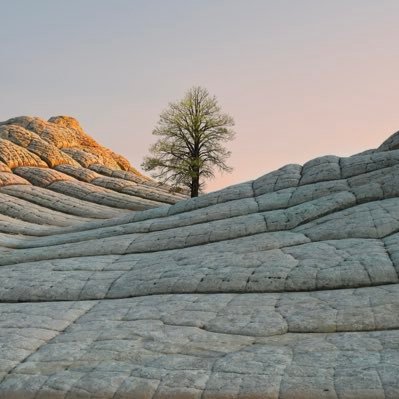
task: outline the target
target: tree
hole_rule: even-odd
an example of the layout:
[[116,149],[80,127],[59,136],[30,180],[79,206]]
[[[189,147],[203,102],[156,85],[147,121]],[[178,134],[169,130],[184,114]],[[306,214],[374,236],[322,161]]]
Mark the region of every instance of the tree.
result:
[[167,109],[162,112],[159,120],[152,134],[160,137],[157,142],[150,147],[150,156],[145,157],[142,166],[145,171],[151,171],[153,177],[171,185],[175,188],[188,187],[191,193],[191,197],[197,197],[204,184],[204,180],[214,177],[215,168],[224,172],[232,172],[231,168],[226,164],[226,160],[231,154],[222,144],[233,139],[235,134],[231,127],[235,125],[233,118],[226,114],[222,113],[215,96],[211,96],[205,88],[199,87],[193,87],[186,94],[183,99],[175,103],[170,103]]

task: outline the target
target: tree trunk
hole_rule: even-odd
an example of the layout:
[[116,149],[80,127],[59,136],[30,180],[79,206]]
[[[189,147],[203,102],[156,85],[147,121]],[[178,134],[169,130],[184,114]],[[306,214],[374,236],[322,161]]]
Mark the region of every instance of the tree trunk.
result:
[[199,174],[196,174],[198,175],[192,178],[191,189],[191,197],[198,197],[199,191]]

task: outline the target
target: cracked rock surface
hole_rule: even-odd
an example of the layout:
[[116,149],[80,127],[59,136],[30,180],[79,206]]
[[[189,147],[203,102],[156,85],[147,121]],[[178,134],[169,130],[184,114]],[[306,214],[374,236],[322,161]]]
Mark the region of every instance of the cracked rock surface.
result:
[[13,398],[216,399],[238,398],[287,399],[399,399],[399,133],[392,136],[377,149],[345,158],[326,156],[312,160],[303,165],[289,165],[256,179],[190,200],[139,174],[125,159],[93,141],[72,117],[55,117],[46,122],[38,118],[18,117],[0,124],[0,398]]

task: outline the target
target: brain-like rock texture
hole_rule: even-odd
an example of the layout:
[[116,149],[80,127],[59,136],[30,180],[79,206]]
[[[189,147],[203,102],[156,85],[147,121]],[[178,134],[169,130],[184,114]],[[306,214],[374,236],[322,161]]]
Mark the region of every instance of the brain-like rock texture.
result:
[[54,117],[47,122],[37,118],[19,117],[0,124],[0,398],[115,398],[175,398],[354,399],[399,398],[399,133],[392,136],[378,148],[346,158],[327,156],[308,161],[305,165],[289,165],[251,181],[190,200],[139,174],[125,159],[98,144],[84,132],[74,118]]

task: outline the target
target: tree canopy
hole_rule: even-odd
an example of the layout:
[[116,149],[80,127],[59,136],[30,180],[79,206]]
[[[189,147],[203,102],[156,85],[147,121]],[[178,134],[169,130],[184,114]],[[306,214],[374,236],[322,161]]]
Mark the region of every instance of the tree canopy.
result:
[[142,165],[143,169],[150,172],[153,177],[171,185],[176,188],[186,187],[190,190],[192,198],[198,195],[204,185],[204,180],[214,177],[215,169],[226,172],[231,172],[231,168],[225,163],[231,153],[224,147],[224,143],[233,139],[235,134],[231,127],[235,125],[233,118],[227,114],[222,113],[215,96],[211,96],[205,88],[199,87],[193,87],[186,94],[182,100],[169,104],[168,108],[163,111],[155,128],[153,134],[160,137],[150,148],[150,155],[144,158]]

